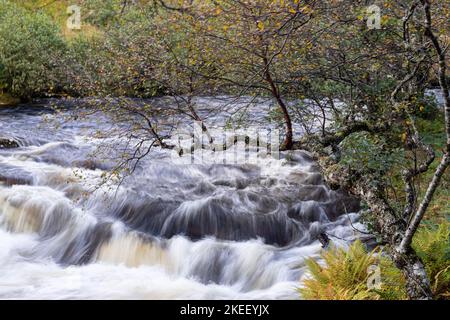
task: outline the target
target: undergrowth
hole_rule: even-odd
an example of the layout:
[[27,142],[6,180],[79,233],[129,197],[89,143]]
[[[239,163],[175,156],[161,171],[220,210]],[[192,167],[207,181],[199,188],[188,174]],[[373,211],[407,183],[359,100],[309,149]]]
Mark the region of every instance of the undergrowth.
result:
[[[322,252],[319,262],[313,259],[306,260],[309,275],[298,290],[303,299],[320,300],[400,300],[407,299],[405,287],[405,281],[401,273],[379,247],[371,252],[367,252],[363,244],[357,241],[347,249],[332,247]],[[433,292],[435,299],[450,299],[450,259],[449,236],[450,225],[447,221],[436,226],[423,226],[415,236],[413,246],[423,261],[430,279]],[[379,266],[381,281],[379,287],[369,288],[368,281],[374,275],[371,271],[371,266]]]

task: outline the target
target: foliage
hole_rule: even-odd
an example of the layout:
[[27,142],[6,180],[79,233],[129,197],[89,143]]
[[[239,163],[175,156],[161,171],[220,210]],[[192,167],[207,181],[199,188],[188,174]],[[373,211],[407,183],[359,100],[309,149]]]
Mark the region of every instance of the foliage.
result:
[[[392,261],[377,249],[371,252],[367,253],[362,243],[358,241],[349,246],[348,250],[333,247],[322,252],[320,263],[313,259],[309,259],[306,263],[310,277],[304,281],[299,291],[303,298],[308,299],[333,300],[380,300],[393,300],[406,299],[405,281],[399,270],[395,266]],[[450,287],[450,234],[449,223],[447,222],[431,227],[422,227],[414,238],[414,248],[423,261],[432,284],[433,292],[435,299],[450,299]],[[381,289],[367,289],[368,268],[373,265],[378,265],[381,270]]]
[[[441,157],[444,149],[446,139],[445,134],[445,129],[442,120],[444,116],[441,111],[435,111],[432,119],[428,119],[417,118],[417,125],[420,131],[423,132],[423,141],[433,147],[439,157]],[[448,199],[450,199],[450,172],[447,171],[442,180],[442,187],[437,191],[426,217],[429,222],[436,223],[443,223],[449,219],[450,213],[450,203]],[[432,179],[432,172],[429,172],[422,177],[419,181],[419,186],[425,184]],[[431,169],[435,170],[438,164],[436,162],[432,164]],[[425,192],[424,187],[422,187],[422,194]]]
[[426,268],[427,273],[430,279],[433,292],[435,298],[443,298],[450,299],[450,223],[444,222],[439,225],[426,228],[421,228],[415,236],[413,246],[424,263]]
[[92,13],[86,16],[86,22],[90,23],[96,26],[104,27],[111,23],[115,22],[118,15],[120,11],[120,4],[124,1],[116,0],[99,1],[97,0],[88,0],[83,3],[84,10]]
[[342,164],[350,167],[355,170],[369,172],[375,172],[381,176],[403,161],[404,157],[404,151],[399,147],[394,149],[386,145],[392,144],[392,140],[388,142],[384,139],[373,137],[366,133],[356,133],[345,140],[342,144],[342,151],[343,155]]
[[433,96],[421,95],[423,96],[416,97],[418,98],[414,100],[414,114],[418,117],[425,119],[431,120],[436,119],[437,116],[441,113],[437,104],[435,97]]
[[8,92],[16,96],[29,98],[39,93],[53,89],[59,81],[56,71],[57,61],[58,57],[64,52],[65,45],[60,36],[58,28],[49,17],[42,13],[32,13],[13,4],[9,1],[5,0],[1,0],[0,5],[3,9],[0,13],[0,59],[1,71],[0,78],[2,82],[2,87]]
[[[331,300],[378,300],[382,296],[376,291],[372,290],[367,287],[367,282],[370,275],[368,271],[370,267],[379,263],[379,251],[374,251],[368,254],[361,242],[357,241],[346,250],[342,248],[337,248],[333,247],[321,253],[321,258],[324,262],[324,267],[311,258],[306,262],[311,278],[305,280],[302,288],[298,289],[304,299]],[[392,293],[388,290],[387,292]]]

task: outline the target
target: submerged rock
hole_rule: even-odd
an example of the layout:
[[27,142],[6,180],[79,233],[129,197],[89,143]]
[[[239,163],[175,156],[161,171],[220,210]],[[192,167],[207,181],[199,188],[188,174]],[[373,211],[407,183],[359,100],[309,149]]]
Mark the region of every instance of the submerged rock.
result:
[[33,181],[33,177],[31,173],[20,168],[1,163],[0,164],[0,183],[7,186],[18,185],[31,185]]
[[19,143],[16,141],[10,138],[8,138],[0,137],[0,149],[6,149],[17,148],[19,147]]

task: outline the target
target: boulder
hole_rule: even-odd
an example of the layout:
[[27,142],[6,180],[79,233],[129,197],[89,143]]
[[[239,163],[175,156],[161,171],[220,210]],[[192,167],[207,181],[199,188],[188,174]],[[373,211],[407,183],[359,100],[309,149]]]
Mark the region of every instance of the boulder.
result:
[[16,141],[10,138],[8,138],[0,137],[0,149],[8,149],[17,148],[19,147],[19,143]]

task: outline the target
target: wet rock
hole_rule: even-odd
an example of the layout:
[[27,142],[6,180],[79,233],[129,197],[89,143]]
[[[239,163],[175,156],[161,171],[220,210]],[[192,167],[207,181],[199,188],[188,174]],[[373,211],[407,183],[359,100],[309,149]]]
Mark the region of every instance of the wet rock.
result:
[[324,180],[321,174],[317,172],[310,173],[308,172],[302,172],[298,171],[300,172],[294,172],[289,176],[287,180],[290,182],[297,183],[303,185],[313,185],[317,186],[324,185]]
[[0,149],[9,149],[16,148],[20,147],[18,142],[10,138],[0,137]]
[[306,202],[301,202],[294,206],[288,210],[287,215],[289,218],[294,219],[301,222],[305,225],[308,225],[312,223],[317,221],[322,222],[327,222],[328,218],[326,213],[323,208],[321,203],[314,201],[304,201]]
[[323,185],[305,185],[298,189],[297,198],[300,201],[307,201],[326,202],[328,201],[330,197],[330,193],[328,189]]
[[277,203],[269,198],[260,199],[258,203],[250,205],[253,215],[248,211],[248,207],[236,205],[235,198],[224,196],[203,200],[191,201],[179,203],[165,199],[148,199],[139,204],[135,201],[131,201],[115,210],[114,215],[124,222],[130,228],[149,235],[170,239],[179,235],[183,235],[194,241],[198,241],[208,237],[214,237],[218,239],[229,241],[246,241],[260,238],[267,244],[282,247],[302,239],[304,232],[293,220],[287,219],[282,207],[278,207]]
[[7,186],[20,185],[31,185],[33,181],[33,177],[32,174],[19,168],[3,164],[0,167],[0,183],[1,183]]

